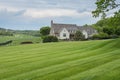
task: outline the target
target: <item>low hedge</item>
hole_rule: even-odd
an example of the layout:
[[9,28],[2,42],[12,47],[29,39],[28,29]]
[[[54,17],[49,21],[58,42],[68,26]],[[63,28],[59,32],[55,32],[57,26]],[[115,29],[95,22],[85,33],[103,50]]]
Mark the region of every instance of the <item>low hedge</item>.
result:
[[52,42],[58,42],[58,38],[55,36],[45,36],[43,39],[43,43]]
[[9,44],[13,42],[14,41],[10,40],[2,43],[0,43],[0,46],[3,46]]

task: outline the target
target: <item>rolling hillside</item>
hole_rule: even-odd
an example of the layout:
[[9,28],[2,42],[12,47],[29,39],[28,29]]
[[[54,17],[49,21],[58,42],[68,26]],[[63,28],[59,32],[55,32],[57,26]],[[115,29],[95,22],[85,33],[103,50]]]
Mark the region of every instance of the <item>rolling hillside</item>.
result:
[[39,37],[37,37],[29,35],[20,34],[16,34],[13,36],[0,36],[0,43],[1,43],[5,42],[10,40],[14,41],[10,44],[8,45],[20,45],[21,42],[30,41],[34,43],[40,43],[41,42],[41,38]]
[[40,44],[25,45],[13,46],[4,47],[0,47],[0,80],[120,80],[120,39],[115,39],[117,40],[103,40],[76,42],[65,42]]

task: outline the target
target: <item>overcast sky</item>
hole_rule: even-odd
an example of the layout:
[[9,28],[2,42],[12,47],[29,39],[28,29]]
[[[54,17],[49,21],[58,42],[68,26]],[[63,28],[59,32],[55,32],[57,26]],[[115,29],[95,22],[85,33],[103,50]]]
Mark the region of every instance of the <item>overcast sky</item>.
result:
[[57,23],[78,24],[77,25],[81,26],[85,24],[92,24],[99,20],[99,18],[93,18],[91,12],[92,11],[96,8],[96,5],[94,4],[96,0],[0,0],[0,27],[7,28],[7,29],[22,30],[38,30],[43,26],[50,26],[50,21],[52,20]]

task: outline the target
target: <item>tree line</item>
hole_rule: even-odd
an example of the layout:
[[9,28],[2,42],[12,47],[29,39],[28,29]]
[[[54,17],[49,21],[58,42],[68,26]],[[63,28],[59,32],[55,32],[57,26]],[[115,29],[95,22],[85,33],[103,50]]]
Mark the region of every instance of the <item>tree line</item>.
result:
[[120,4],[117,3],[116,0],[97,0],[95,4],[96,4],[97,8],[93,11],[92,10],[93,17],[96,17],[94,18],[101,16],[101,20],[99,20],[96,24],[92,25],[98,30],[99,34],[95,35],[94,36],[94,37],[99,38],[104,38],[102,39],[109,38],[116,38],[120,36],[120,9],[116,9],[118,10],[114,12],[112,17],[107,17],[107,13],[112,10],[118,8],[120,5]]
[[13,36],[13,35],[12,31],[8,30],[9,29],[0,28],[0,35],[5,36]]

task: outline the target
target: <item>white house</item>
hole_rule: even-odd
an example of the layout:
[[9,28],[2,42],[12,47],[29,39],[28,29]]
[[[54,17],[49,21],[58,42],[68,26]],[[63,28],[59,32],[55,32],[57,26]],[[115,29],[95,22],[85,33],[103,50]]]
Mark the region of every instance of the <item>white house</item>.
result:
[[72,38],[72,34],[73,36],[75,32],[79,30],[80,31],[82,32],[86,39],[92,36],[92,35],[97,33],[97,31],[91,27],[90,26],[86,27],[77,26],[76,24],[63,24],[53,23],[53,21],[51,21],[51,28],[50,35],[56,36],[58,39],[71,39]]

